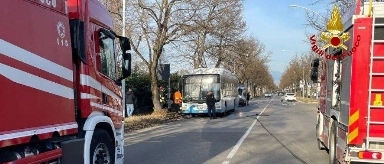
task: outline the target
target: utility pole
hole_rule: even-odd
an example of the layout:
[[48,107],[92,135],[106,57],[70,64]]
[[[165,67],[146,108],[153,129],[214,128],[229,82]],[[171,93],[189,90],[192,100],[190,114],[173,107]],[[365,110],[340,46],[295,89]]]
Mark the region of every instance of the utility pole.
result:
[[[302,70],[303,68],[303,77],[302,75],[303,83],[302,93],[303,99],[305,97],[304,94],[304,90],[306,83],[306,81],[304,79],[304,67],[305,69],[304,64]],[[304,63],[304,62],[303,61],[303,63]]]
[[[123,117],[125,117],[126,106],[125,101],[126,80],[124,78],[122,81],[122,94],[123,92],[122,97],[123,98],[122,101],[123,113]],[[125,29],[125,10],[126,4],[125,0],[122,0],[122,20],[123,18],[122,23],[122,36],[124,37],[126,36]],[[123,124],[124,126],[124,123]]]

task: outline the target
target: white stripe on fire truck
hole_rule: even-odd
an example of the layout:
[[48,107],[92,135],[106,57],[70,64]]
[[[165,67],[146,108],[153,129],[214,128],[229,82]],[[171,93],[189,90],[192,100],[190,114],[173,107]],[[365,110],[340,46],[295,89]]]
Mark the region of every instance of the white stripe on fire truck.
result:
[[4,76],[10,80],[16,83],[33,88],[46,92],[59,96],[69,99],[74,99],[74,93],[73,89],[59,84],[54,82],[23,71],[0,63],[0,74]]
[[68,80],[72,82],[73,80],[73,71],[60,65],[46,59],[26,50],[4,40],[0,39],[0,54],[4,54],[4,55],[32,66],[60,77],[61,77]]
[[78,128],[78,126],[76,122],[72,122],[74,123],[64,124],[66,125],[61,124],[57,125],[53,125],[50,127],[37,127],[33,130],[23,131],[13,133],[1,134],[0,137],[0,141],[12,139],[24,137],[35,135],[48,133],[57,131],[73,129]]
[[82,98],[80,99],[102,99],[94,95],[86,93],[81,93],[80,97]]
[[113,92],[96,80],[89,76],[84,74],[81,74],[80,77],[80,81],[81,85],[83,85],[91,87],[101,92],[103,92],[108,95],[114,97],[116,99],[120,100],[122,99]]
[[105,106],[94,102],[90,102],[90,104],[91,106],[103,109],[117,114],[120,115],[122,115],[122,112],[116,109]]

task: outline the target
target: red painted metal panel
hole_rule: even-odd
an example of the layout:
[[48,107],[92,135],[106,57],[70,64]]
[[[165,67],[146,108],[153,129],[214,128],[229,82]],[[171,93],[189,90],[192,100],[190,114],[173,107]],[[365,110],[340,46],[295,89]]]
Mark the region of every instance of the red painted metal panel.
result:
[[24,71],[37,76],[42,77],[47,80],[49,80],[59,84],[65,86],[69,88],[73,88],[73,82],[69,81],[70,80],[65,79],[53,74],[47,72],[43,70],[37,68],[33,66],[26,64],[22,62],[3,55],[0,52],[0,63],[10,66],[10,67],[17,68]]
[[[353,114],[354,110],[359,110],[358,129],[358,137],[348,144],[352,144],[361,145],[363,142],[363,140],[366,136],[366,120],[364,119],[367,115],[367,109],[368,105],[366,100],[368,100],[369,80],[369,65],[370,59],[369,54],[371,39],[372,22],[372,18],[356,18],[353,31],[353,41],[354,45],[358,41],[359,45],[353,55],[351,55],[352,59],[352,63],[351,86],[350,114]],[[353,129],[349,128],[349,133],[351,133]],[[359,27],[367,27],[364,29],[359,29]]]
[[93,22],[101,25],[110,30],[111,30],[113,26],[113,22],[108,11],[105,7],[105,6],[101,4],[98,0],[68,0],[68,4],[69,16],[70,19],[80,19],[86,22]]
[[[1,103],[0,114],[0,134],[7,134],[45,126],[69,123],[75,122],[74,103],[73,97],[72,66],[72,58],[69,28],[69,23],[67,15],[63,14],[64,1],[57,1],[56,7],[51,4],[38,4],[39,1],[2,0],[0,7],[0,22],[5,22],[0,27],[0,34],[1,44],[7,47],[7,54],[0,54],[0,63],[3,68],[8,68],[29,77],[34,77],[34,79],[25,79],[26,77],[11,77],[9,74],[0,76]],[[17,138],[10,140],[1,141],[0,147],[29,142],[30,136],[16,136],[21,138]],[[51,137],[52,131],[37,135],[42,139]],[[46,81],[52,86],[42,86],[41,81]],[[65,93],[59,92],[49,92],[56,89],[65,91]],[[78,130],[72,130],[64,134],[71,134]],[[29,81],[27,84],[22,83],[24,80]],[[55,86],[63,87],[58,89]],[[64,69],[66,72],[59,71]]]
[[[0,10],[0,22],[7,22],[2,24],[0,27],[0,38],[30,52],[49,60],[66,68],[71,69],[72,67],[72,60],[69,27],[68,16],[56,13],[56,14],[49,10],[42,7],[39,7],[33,4],[17,0],[2,0]],[[65,31],[63,39],[59,36],[57,27],[59,22],[63,23]],[[61,46],[61,41],[68,41],[68,46]],[[7,6],[18,6],[18,11],[13,8]],[[57,39],[59,39],[60,45],[58,45]],[[13,16],[17,13],[17,17]]]
[[65,14],[66,11],[65,0],[27,0],[25,1],[30,1],[30,2],[35,4],[38,5],[44,6],[44,7],[54,11],[59,12],[63,14]]
[[384,55],[384,43],[375,43],[374,50],[374,55],[379,57],[383,57]]
[[382,122],[384,122],[384,116],[383,118],[384,114],[384,110],[379,108],[371,108],[371,121]]
[[374,124],[372,125],[371,123],[370,128],[370,137],[377,137],[384,138],[384,126],[382,125],[378,125]]

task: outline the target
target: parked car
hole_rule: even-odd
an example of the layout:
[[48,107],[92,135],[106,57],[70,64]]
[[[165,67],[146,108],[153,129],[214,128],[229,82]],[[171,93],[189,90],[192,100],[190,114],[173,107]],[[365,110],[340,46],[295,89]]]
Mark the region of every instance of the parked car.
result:
[[265,95],[265,97],[272,97],[272,94],[268,92],[266,92]]
[[285,92],[278,92],[278,96],[281,96],[285,95]]
[[281,97],[281,102],[285,101],[290,102],[295,102],[296,101],[296,97],[295,93],[285,93],[285,95]]

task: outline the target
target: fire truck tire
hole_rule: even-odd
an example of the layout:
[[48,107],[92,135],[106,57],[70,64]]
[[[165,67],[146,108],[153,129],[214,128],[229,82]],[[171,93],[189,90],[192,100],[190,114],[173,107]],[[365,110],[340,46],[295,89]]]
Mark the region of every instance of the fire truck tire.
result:
[[114,142],[105,129],[95,129],[91,142],[90,151],[90,161],[94,164],[105,164],[103,163],[114,164],[115,160],[114,156],[115,152],[113,144]]
[[331,128],[329,140],[329,153],[328,151],[329,157],[329,164],[338,164],[338,162],[336,158],[336,121],[333,121]]
[[316,126],[316,136],[318,148],[321,150],[324,150],[325,148],[321,140],[320,139],[320,133],[319,129],[320,123],[320,119],[318,119]]

